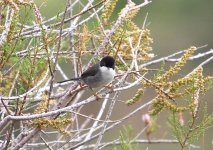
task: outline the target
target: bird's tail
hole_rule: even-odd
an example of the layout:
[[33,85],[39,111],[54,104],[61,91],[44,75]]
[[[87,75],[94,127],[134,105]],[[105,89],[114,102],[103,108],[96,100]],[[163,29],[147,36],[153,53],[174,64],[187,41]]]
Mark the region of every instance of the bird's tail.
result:
[[72,81],[76,81],[81,80],[81,77],[77,77],[79,78],[72,78],[67,80],[56,82],[58,83],[62,83]]

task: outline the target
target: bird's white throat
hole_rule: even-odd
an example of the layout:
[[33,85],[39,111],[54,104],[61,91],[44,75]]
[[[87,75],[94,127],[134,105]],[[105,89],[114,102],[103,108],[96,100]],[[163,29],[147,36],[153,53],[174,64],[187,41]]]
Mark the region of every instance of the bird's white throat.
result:
[[102,77],[105,83],[106,84],[110,83],[114,78],[115,74],[116,74],[114,69],[103,66],[101,67],[100,68],[100,72],[101,70]]

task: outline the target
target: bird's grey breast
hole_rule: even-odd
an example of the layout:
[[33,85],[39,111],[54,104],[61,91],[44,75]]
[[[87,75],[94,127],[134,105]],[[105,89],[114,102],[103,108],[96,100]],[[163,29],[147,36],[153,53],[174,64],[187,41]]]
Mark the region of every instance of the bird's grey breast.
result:
[[102,86],[103,86],[109,83],[114,79],[115,73],[114,69],[103,66],[101,67],[99,67],[99,68],[95,75],[93,76],[89,76],[83,79],[86,84],[92,88],[96,88]]

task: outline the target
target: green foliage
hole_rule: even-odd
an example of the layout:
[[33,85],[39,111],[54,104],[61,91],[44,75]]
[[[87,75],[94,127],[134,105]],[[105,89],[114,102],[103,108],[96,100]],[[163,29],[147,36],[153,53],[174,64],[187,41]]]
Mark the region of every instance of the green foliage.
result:
[[[173,132],[176,139],[180,142],[183,140],[186,130],[187,129],[183,128],[184,127],[180,124],[179,119],[177,116],[177,113],[173,113],[173,115],[172,113],[168,119],[169,124],[172,129]],[[189,127],[187,126],[186,126],[187,128]]]
[[[120,131],[120,137],[119,135],[121,149],[124,150],[134,150],[139,149],[139,146],[136,144],[132,144],[132,141],[131,140],[133,135],[132,132],[133,134],[133,129],[131,125],[127,125],[129,126],[124,126],[123,129],[123,131]],[[116,146],[115,145],[113,149],[116,150],[117,150]]]
[[207,106],[208,105],[204,106],[204,114],[201,121],[197,122],[198,117],[195,117],[191,116],[185,124],[181,124],[180,121],[179,117],[178,119],[178,114],[176,113],[171,114],[168,120],[170,128],[171,128],[174,136],[179,142],[179,143],[183,150],[183,148],[189,147],[189,145],[194,143],[199,140],[199,139],[206,131],[211,125],[212,127],[213,118],[213,114],[209,115],[207,112]]
[[35,16],[34,16],[32,7],[30,6],[31,7],[21,6],[19,18],[20,23],[24,24],[33,25],[33,21],[35,20]]
[[45,67],[46,69],[45,64],[46,60],[43,58],[44,59],[34,60],[30,58],[25,58],[27,59],[24,59],[23,63],[19,64],[21,65],[20,70],[21,75],[22,73],[23,79],[29,80],[34,79],[41,73],[40,71],[44,70]]

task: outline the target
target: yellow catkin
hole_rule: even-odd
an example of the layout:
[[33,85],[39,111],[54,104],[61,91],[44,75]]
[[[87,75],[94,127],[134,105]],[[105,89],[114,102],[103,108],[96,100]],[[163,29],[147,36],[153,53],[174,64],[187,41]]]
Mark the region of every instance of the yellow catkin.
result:
[[41,101],[36,109],[35,108],[34,114],[39,114],[45,112],[47,108],[48,100],[48,96],[45,94],[43,94],[41,98]]
[[133,98],[127,101],[126,104],[129,106],[134,104],[139,101],[144,92],[143,88],[142,88],[138,89],[138,90]]
[[[64,126],[73,122],[74,121],[70,118],[68,118],[65,116],[63,117],[59,117],[55,119],[50,119],[52,118],[45,117],[34,119],[30,125],[31,126],[36,126],[42,128],[48,128],[50,127],[56,129],[62,133],[68,135],[69,135],[69,133],[65,131]],[[48,100],[48,96],[44,94],[42,95],[42,99],[37,108],[35,109],[34,114],[40,114],[46,111],[47,107]]]
[[[125,19],[129,20],[127,19],[131,19],[135,17],[139,11],[141,9],[137,8],[139,9],[135,9],[131,11],[129,11],[125,18]],[[131,8],[135,6],[135,2],[134,4],[133,1],[129,7]]]
[[157,81],[167,80],[171,78],[174,74],[178,73],[181,69],[181,67],[183,67],[186,63],[190,56],[195,52],[197,48],[195,47],[190,47],[183,56],[182,56],[180,61],[176,63],[174,67],[170,68],[169,71],[168,71],[164,74],[161,76],[157,78]]
[[108,0],[105,4],[104,9],[102,11],[101,18],[102,18],[104,23],[106,23],[109,19],[114,11],[116,5],[118,1],[119,0]]
[[[179,81],[170,82],[167,84],[163,84],[166,82],[160,81],[164,83],[153,83],[148,86],[151,86],[156,87],[157,95],[153,104],[150,113],[152,115],[156,115],[160,113],[163,109],[166,109],[173,112],[181,112],[193,110],[196,106],[194,94],[197,94],[197,92],[201,93],[205,93],[205,88],[204,83],[205,85],[205,79],[203,76],[203,69],[204,68],[200,67],[195,70],[189,75],[183,78],[179,79],[177,80]],[[172,103],[171,98],[174,100],[180,97],[182,97],[183,100],[190,99],[186,101],[187,103],[186,105],[182,106],[177,105]],[[165,89],[165,85],[168,89],[166,94],[161,90],[159,89]],[[191,98],[188,98],[190,94]]]

